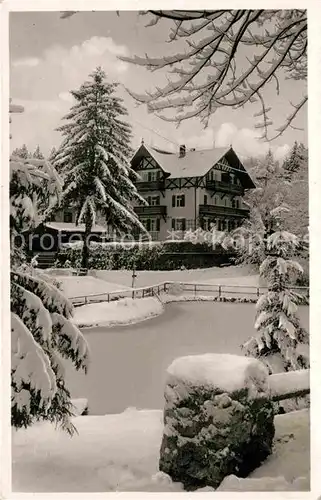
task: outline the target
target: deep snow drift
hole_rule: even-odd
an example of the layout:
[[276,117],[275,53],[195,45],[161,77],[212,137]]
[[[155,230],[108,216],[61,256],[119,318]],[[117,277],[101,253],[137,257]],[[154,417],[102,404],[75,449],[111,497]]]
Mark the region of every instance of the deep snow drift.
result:
[[[12,485],[13,491],[28,492],[82,492],[135,491],[182,491],[181,484],[172,482],[166,475],[159,473],[158,466],[159,452],[163,429],[163,412],[159,410],[150,410],[138,411],[134,409],[129,409],[122,414],[99,416],[83,416],[73,419],[79,434],[71,438],[48,423],[35,425],[27,430],[13,431],[13,462]],[[275,417],[276,430],[274,452],[263,464],[251,474],[251,478],[284,477],[281,481],[263,479],[254,483],[247,480],[240,481],[233,478],[221,486],[221,490],[288,490],[294,489],[307,490],[310,465],[309,454],[309,410],[300,411]],[[293,484],[294,478],[306,478]]]

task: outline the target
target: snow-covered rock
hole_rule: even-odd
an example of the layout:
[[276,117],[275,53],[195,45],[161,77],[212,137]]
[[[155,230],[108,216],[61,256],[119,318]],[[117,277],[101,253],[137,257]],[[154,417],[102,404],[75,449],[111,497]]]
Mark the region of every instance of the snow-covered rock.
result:
[[71,400],[73,407],[73,412],[74,416],[79,416],[83,415],[88,412],[88,400],[85,398],[76,398],[78,399],[73,399]]
[[174,360],[167,370],[167,382],[172,385],[182,383],[189,386],[202,386],[212,388],[220,389],[225,392],[231,392],[240,390],[246,387],[251,393],[257,394],[257,389],[261,392],[266,392],[269,386],[268,381],[268,371],[264,364],[254,358],[247,357],[229,354],[217,354],[210,353],[206,354],[181,357]]
[[268,385],[268,369],[257,359],[226,354],[205,354],[196,356],[189,356],[176,359],[167,370],[167,379],[165,391],[164,428],[160,460],[160,470],[170,475],[172,479],[183,483],[186,489],[194,489],[207,486],[216,488],[227,475],[234,474],[244,477],[257,467],[271,453],[274,434],[273,405],[269,398]]

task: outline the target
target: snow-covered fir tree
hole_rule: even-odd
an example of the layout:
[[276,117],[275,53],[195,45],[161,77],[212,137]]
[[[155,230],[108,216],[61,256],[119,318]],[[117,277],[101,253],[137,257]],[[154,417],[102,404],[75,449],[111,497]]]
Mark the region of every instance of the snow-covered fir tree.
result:
[[87,370],[88,356],[88,346],[83,336],[70,320],[73,313],[73,307],[49,278],[22,262],[21,253],[14,247],[14,238],[23,232],[33,230],[43,219],[47,210],[43,210],[42,196],[53,201],[62,189],[62,184],[56,172],[45,160],[20,158],[16,156],[10,159],[10,228],[12,245],[11,260],[11,388],[12,425],[16,428],[26,427],[41,419],[53,422],[72,434],[74,429],[71,419],[73,409],[68,388],[65,382],[63,358],[71,360],[76,369]]
[[33,158],[40,159],[44,159],[44,156],[40,149],[40,146],[38,145],[35,150],[32,156]]
[[296,140],[288,155],[283,163],[283,168],[285,172],[287,180],[291,180],[293,173],[298,172],[301,166],[304,161],[307,165],[307,150],[303,144],[301,143],[298,144]]
[[85,82],[78,90],[70,91],[76,102],[64,119],[67,123],[63,125],[58,129],[65,138],[53,160],[58,171],[64,176],[65,190],[63,194],[62,206],[75,207],[77,211],[76,224],[84,223],[85,227],[83,251],[82,256],[82,267],[88,268],[89,248],[88,238],[96,219],[97,213],[105,214],[107,225],[117,232],[128,231],[134,228],[147,232],[137,217],[131,205],[132,199],[141,204],[146,204],[145,200],[139,195],[133,181],[137,177],[130,165],[130,159],[132,152],[130,145],[131,139],[131,128],[124,118],[127,114],[121,98],[116,96],[117,83],[107,83],[105,73],[101,68],[97,68],[90,76],[90,80]]
[[[266,251],[267,255],[260,267],[260,275],[267,283],[268,291],[258,299],[256,306],[257,314],[255,325],[257,335],[249,339],[243,346],[247,355],[261,358],[267,365],[271,372],[278,372],[301,369],[309,367],[309,355],[308,351],[309,339],[308,333],[301,325],[296,313],[298,306],[302,301],[302,297],[297,293],[289,288],[293,282],[296,275],[303,272],[302,267],[293,258],[299,245],[299,240],[294,234],[278,229],[267,236],[266,245]],[[272,211],[271,216],[279,219],[281,211],[285,210],[283,206]]]
[[21,148],[16,148],[12,153],[13,156],[17,156],[21,158],[26,159],[32,157],[32,156],[27,147],[26,144],[23,144]]

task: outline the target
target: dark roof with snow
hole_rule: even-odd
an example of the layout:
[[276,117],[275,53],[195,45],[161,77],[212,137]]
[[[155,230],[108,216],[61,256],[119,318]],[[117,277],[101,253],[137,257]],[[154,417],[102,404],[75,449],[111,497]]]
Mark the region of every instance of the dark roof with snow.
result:
[[231,147],[207,149],[205,150],[187,150],[184,156],[180,157],[178,153],[169,152],[153,147],[142,144],[135,153],[131,161],[132,167],[136,168],[141,158],[149,156],[153,158],[162,170],[171,178],[180,178],[203,177],[221,160],[226,159],[230,167],[230,171],[237,174],[245,188],[254,188],[255,186],[252,180],[234,151]]

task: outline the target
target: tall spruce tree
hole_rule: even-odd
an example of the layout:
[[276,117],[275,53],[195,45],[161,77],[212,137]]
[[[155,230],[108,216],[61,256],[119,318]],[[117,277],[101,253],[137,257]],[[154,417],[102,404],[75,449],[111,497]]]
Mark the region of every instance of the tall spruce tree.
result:
[[64,140],[55,156],[54,163],[64,178],[66,188],[63,194],[62,206],[66,205],[76,208],[77,212],[76,224],[84,223],[85,227],[82,257],[82,267],[87,268],[89,256],[89,243],[88,239],[95,221],[98,212],[104,214],[108,225],[117,232],[128,231],[136,227],[141,231],[146,231],[136,215],[131,205],[134,200],[140,204],[146,204],[145,200],[139,195],[133,181],[137,177],[130,165],[130,159],[132,152],[130,145],[131,137],[131,127],[123,118],[128,114],[121,99],[115,95],[118,84],[107,82],[105,73],[99,66],[90,76],[90,80],[81,85],[80,90],[70,91],[76,102],[64,119],[68,122],[57,129],[64,135]]

